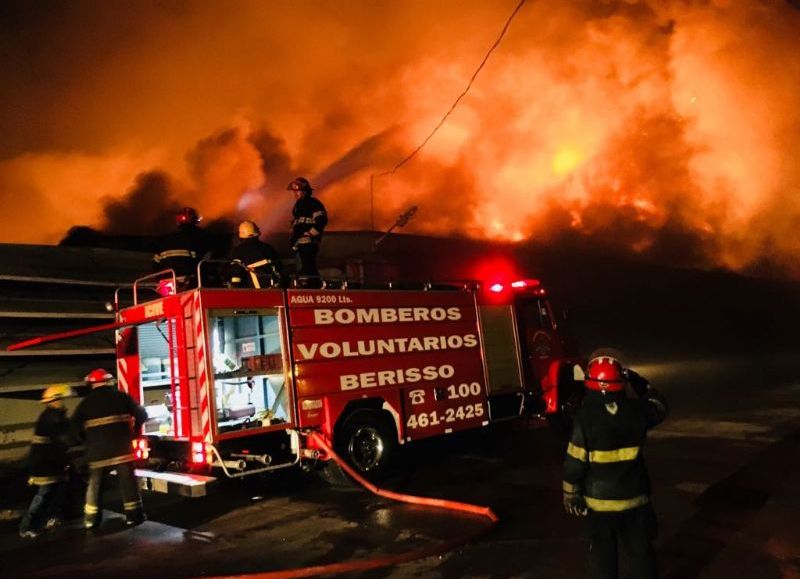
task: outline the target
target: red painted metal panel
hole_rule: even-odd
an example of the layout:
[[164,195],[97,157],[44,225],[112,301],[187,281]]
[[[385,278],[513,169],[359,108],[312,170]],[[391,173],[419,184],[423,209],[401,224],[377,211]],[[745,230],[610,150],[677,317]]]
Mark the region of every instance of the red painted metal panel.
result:
[[295,362],[299,364],[309,361],[356,359],[367,357],[405,354],[411,356],[417,353],[436,351],[443,351],[479,348],[478,330],[473,320],[463,322],[415,324],[411,325],[387,324],[368,326],[346,326],[306,328],[294,329],[293,334],[293,353]]
[[137,402],[141,403],[139,354],[138,350],[137,331],[137,327],[128,327],[117,331],[115,334],[116,340],[117,374],[119,388],[123,391],[131,395]]
[[[474,295],[468,292],[356,291],[341,292],[299,291],[289,292],[290,320],[292,326],[294,369],[301,409],[301,419],[304,424],[320,424],[329,429],[346,405],[353,400],[376,397],[387,401],[386,409],[396,421],[400,437],[406,441],[479,426],[488,422],[488,411]],[[324,400],[324,407],[302,410],[303,401]]]
[[350,391],[371,396],[382,389],[400,386],[405,387],[427,384],[445,386],[454,381],[471,381],[476,380],[483,383],[483,371],[481,361],[475,352],[463,351],[452,351],[448,352],[430,352],[406,356],[366,357],[358,360],[328,361],[314,363],[296,364],[297,391],[299,396],[318,396]]
[[279,289],[263,290],[248,290],[205,289],[199,290],[204,308],[264,308],[284,306],[283,291]]
[[474,300],[473,293],[469,292],[449,291],[413,291],[391,290],[384,291],[368,290],[343,290],[339,291],[321,290],[287,290],[288,304],[293,310],[305,308],[332,307],[405,307],[461,305],[471,304]]
[[452,381],[444,388],[437,385],[426,385],[420,388],[403,388],[405,423],[405,436],[408,441],[477,427],[488,424],[488,406],[482,380],[462,380]]

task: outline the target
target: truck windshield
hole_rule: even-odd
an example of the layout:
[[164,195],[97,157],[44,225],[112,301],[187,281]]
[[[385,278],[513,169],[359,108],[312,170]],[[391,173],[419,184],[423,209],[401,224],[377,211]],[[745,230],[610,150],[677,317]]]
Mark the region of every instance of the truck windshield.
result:
[[251,428],[259,428],[287,422],[289,418],[289,403],[281,347],[280,318],[277,309],[243,313],[227,310],[211,310],[209,318],[210,345],[214,377],[214,394],[217,428],[220,433]]
[[520,320],[524,328],[533,329],[537,328],[553,330],[553,323],[551,317],[549,305],[546,301],[537,299],[529,299],[521,302],[520,307]]

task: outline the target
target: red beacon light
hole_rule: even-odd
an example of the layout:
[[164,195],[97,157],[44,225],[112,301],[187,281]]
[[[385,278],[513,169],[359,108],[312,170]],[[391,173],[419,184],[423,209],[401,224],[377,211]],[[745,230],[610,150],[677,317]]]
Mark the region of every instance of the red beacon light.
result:
[[511,283],[511,287],[516,290],[527,290],[535,295],[544,296],[546,293],[545,289],[541,286],[541,282],[536,279],[524,279],[522,280],[518,280]]
[[504,285],[499,283],[496,283],[489,286],[489,290],[494,293],[499,293],[503,291],[504,289]]

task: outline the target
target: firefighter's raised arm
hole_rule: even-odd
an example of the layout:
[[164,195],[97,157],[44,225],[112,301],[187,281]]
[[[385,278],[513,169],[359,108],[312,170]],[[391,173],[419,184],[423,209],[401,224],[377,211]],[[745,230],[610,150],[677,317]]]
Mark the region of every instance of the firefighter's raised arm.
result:
[[648,428],[654,427],[662,422],[667,416],[669,412],[669,407],[665,398],[642,376],[630,368],[626,368],[624,372],[629,384],[638,397],[645,403],[645,405]]

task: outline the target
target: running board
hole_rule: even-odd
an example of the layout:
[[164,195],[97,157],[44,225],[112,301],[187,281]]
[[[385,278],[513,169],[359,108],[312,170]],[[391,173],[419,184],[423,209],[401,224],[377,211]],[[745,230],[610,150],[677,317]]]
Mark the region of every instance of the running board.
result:
[[139,487],[144,490],[183,496],[193,498],[206,496],[208,487],[217,480],[213,477],[193,474],[170,472],[162,472],[140,469],[135,469],[135,473],[139,481]]

